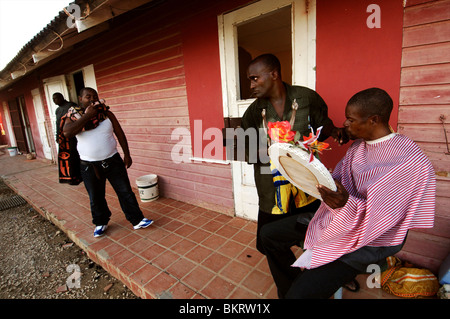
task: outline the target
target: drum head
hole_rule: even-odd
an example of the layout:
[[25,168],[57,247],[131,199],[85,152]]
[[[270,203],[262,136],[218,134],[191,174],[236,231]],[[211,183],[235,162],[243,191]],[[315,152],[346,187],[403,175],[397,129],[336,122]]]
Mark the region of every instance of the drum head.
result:
[[275,143],[269,149],[269,155],[273,164],[284,177],[295,186],[308,194],[321,200],[321,196],[317,189],[317,185],[323,185],[336,192],[337,188],[336,185],[331,175],[324,165],[315,157],[312,162],[309,162],[310,156],[306,150],[299,148],[287,143]]

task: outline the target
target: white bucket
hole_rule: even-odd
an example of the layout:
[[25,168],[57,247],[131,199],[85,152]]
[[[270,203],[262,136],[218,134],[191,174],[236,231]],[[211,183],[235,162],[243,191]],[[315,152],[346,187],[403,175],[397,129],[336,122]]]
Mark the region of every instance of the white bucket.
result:
[[148,202],[153,201],[159,198],[158,178],[157,175],[152,174],[148,175],[142,176],[136,179],[136,183],[138,187],[140,198],[142,202]]
[[8,149],[10,156],[16,156],[17,154],[17,147],[9,147]]

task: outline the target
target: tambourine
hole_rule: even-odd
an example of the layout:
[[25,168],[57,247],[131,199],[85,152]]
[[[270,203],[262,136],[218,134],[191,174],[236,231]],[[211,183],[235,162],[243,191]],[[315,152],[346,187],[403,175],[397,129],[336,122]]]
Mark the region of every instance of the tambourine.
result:
[[337,191],[337,187],[330,173],[322,163],[315,157],[311,162],[309,152],[305,149],[288,143],[276,143],[271,145],[268,150],[271,161],[281,174],[292,184],[306,193],[318,199],[322,200],[320,193],[317,189],[317,185],[323,185],[333,191]]

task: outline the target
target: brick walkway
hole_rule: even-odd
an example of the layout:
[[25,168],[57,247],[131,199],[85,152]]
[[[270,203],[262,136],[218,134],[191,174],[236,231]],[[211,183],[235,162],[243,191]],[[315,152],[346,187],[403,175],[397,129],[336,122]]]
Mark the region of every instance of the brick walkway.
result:
[[[56,166],[45,159],[28,160],[22,155],[11,157],[5,150],[0,149],[0,175],[10,187],[14,189],[43,215],[59,227],[97,263],[125,284],[137,295],[143,298],[180,299],[277,299],[276,289],[269,271],[266,260],[255,248],[256,223],[237,217],[230,217],[219,213],[167,198],[148,203],[140,203],[145,216],[155,221],[153,225],[145,229],[134,230],[121,212],[117,198],[111,188],[107,188],[107,200],[113,214],[106,235],[100,238],[94,238],[88,197],[84,185],[72,186],[58,183]],[[384,299],[393,297],[378,289],[368,289],[365,285],[365,276],[360,276],[361,292],[354,293],[344,290],[343,299]]]

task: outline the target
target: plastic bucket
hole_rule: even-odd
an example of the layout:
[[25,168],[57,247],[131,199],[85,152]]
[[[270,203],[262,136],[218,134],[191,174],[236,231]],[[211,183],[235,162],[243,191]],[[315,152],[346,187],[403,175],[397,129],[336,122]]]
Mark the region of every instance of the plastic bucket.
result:
[[153,201],[159,198],[158,178],[157,175],[151,174],[147,175],[145,175],[140,177],[136,179],[136,184],[138,187],[140,198],[142,202],[148,202]]
[[8,149],[10,156],[16,156],[17,154],[17,147],[9,147]]

